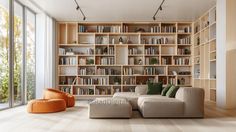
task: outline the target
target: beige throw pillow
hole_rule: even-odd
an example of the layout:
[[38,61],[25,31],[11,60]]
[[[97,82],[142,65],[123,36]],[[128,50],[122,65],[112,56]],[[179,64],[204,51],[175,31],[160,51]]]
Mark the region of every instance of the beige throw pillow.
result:
[[135,89],[135,93],[141,95],[146,95],[148,90],[148,86],[146,85],[138,85],[140,86],[136,86]]

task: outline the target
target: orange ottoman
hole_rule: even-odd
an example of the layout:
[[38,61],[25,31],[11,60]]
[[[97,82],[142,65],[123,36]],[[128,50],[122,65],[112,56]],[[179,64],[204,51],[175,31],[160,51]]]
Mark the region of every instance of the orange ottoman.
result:
[[36,100],[32,100],[28,103],[27,107],[27,111],[30,113],[49,113],[58,112],[66,110],[66,104],[64,100],[62,99],[34,99]]
[[75,104],[75,100],[74,96],[60,91],[55,89],[49,88],[47,89],[45,89],[44,92],[44,99],[64,99],[66,103],[66,106],[69,107],[73,107]]

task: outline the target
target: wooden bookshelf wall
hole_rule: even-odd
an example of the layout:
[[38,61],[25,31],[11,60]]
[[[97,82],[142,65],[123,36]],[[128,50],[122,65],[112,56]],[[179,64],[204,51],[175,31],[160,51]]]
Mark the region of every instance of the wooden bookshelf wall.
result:
[[57,47],[58,47],[57,66],[57,84],[60,90],[73,94],[79,97],[110,96],[119,91],[134,91],[135,86],[140,85],[145,85],[148,81],[152,81],[156,82],[161,81],[165,84],[170,83],[181,86],[192,87],[192,48],[193,35],[192,28],[192,22],[108,22],[100,23],[90,22],[86,23],[72,22],[58,22]]
[[194,60],[194,64],[193,69],[194,67],[194,73],[193,86],[196,87],[200,87],[205,89],[205,99],[208,100],[216,102],[216,7],[214,7],[205,13],[194,22],[194,57],[193,55]]

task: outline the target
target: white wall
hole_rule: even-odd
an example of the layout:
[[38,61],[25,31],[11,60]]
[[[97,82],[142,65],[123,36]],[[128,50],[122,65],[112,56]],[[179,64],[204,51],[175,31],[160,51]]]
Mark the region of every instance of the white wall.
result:
[[236,24],[235,26],[236,20],[236,1],[234,0],[217,0],[217,102],[217,106],[228,109],[232,108],[236,108],[236,63],[235,59],[236,55]]

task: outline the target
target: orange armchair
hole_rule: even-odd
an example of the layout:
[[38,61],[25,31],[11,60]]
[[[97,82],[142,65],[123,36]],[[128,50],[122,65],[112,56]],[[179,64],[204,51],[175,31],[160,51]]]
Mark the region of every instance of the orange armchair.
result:
[[74,96],[67,93],[62,92],[62,91],[51,88],[47,88],[49,89],[45,89],[44,92],[44,99],[64,99],[66,103],[66,106],[69,107],[73,107],[75,104],[75,100]]

